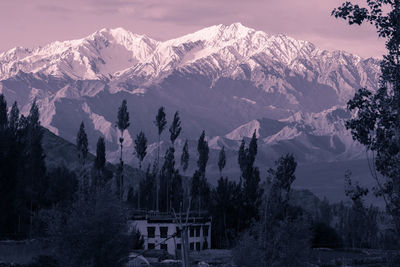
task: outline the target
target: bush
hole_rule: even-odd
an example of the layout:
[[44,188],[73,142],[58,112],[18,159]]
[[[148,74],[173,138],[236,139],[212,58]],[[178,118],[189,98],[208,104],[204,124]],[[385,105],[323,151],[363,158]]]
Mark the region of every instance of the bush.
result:
[[271,224],[267,223],[259,223],[250,228],[239,240],[233,254],[236,265],[245,267],[256,266],[307,266],[307,261],[310,251],[310,238],[311,234],[309,230],[309,225],[307,216],[298,208],[290,206],[286,208],[286,214],[282,219],[278,220]]
[[339,248],[343,247],[343,242],[341,238],[335,230],[335,229],[324,223],[320,222],[313,225],[312,230],[313,234],[312,243],[312,247],[315,248]]
[[56,249],[56,254],[61,266],[123,266],[124,261],[132,250],[143,244],[140,240],[141,239],[136,230],[128,234],[126,210],[111,192],[104,190],[91,196],[86,200],[81,200],[75,201],[70,209],[66,211],[54,210],[52,219],[48,224],[48,235],[51,239]]

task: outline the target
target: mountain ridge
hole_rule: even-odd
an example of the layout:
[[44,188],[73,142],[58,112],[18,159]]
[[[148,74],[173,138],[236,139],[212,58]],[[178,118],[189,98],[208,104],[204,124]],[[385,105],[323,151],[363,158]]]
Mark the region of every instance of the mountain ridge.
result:
[[[180,111],[184,127],[182,137],[195,140],[204,128],[214,148],[219,149],[218,140],[232,144],[232,149],[236,149],[237,141],[249,135],[250,130],[243,126],[249,123],[258,124],[264,120],[264,126],[257,125],[265,133],[259,141],[265,150],[286,151],[290,148],[304,147],[306,152],[299,155],[299,159],[317,161],[321,155],[312,157],[311,152],[317,147],[324,155],[323,160],[340,160],[359,158],[360,154],[342,123],[344,117],[331,115],[338,110],[342,110],[347,101],[359,87],[377,88],[379,73],[379,62],[375,58],[364,59],[346,52],[321,50],[311,43],[282,35],[272,35],[246,27],[239,23],[228,25],[215,25],[181,37],[162,42],[118,28],[114,29],[102,29],[82,39],[54,43],[35,49],[15,48],[0,54],[0,93],[4,93],[8,101],[19,101],[22,113],[28,112],[30,104],[36,97],[40,109],[42,125],[69,141],[73,141],[80,122],[84,121],[89,134],[92,152],[98,135],[105,136],[110,161],[116,160],[118,152],[118,132],[115,126],[117,108],[122,100],[127,98],[133,124],[126,134],[126,154],[128,163],[134,163],[133,140],[140,129],[144,130],[150,142],[154,143],[157,139],[152,122],[159,106],[165,106],[169,119],[176,110]],[[277,132],[270,131],[268,123],[287,125]],[[341,149],[335,150],[335,146],[344,146],[346,154]],[[164,135],[164,146],[169,143]],[[247,129],[240,134],[239,127]]]

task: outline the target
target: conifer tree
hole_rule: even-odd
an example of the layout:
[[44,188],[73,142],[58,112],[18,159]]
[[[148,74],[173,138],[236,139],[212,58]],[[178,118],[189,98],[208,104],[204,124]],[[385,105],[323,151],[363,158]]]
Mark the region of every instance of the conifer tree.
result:
[[[160,143],[161,135],[165,128],[167,123],[166,119],[166,115],[164,109],[164,107],[160,107],[156,116],[156,118],[154,122],[158,130],[158,137],[157,156],[157,169],[159,168],[160,162],[159,160],[160,156]],[[160,181],[159,177],[157,177],[156,186],[156,209],[158,212],[159,208],[159,191]]]
[[224,168],[226,164],[226,158],[224,145],[220,151],[218,161],[218,166],[220,173],[220,177],[222,177],[222,171]]
[[129,113],[127,109],[127,101],[124,99],[122,102],[121,106],[119,107],[117,119],[118,119],[117,124],[117,126],[120,131],[120,136],[119,140],[120,146],[120,164],[118,169],[117,182],[117,192],[120,200],[122,201],[123,195],[123,187],[124,183],[123,172],[123,167],[124,163],[123,158],[123,151],[124,131],[130,126],[129,117]]
[[174,113],[174,116],[173,121],[169,130],[170,134],[170,139],[173,147],[175,141],[178,137],[182,129],[178,111]]

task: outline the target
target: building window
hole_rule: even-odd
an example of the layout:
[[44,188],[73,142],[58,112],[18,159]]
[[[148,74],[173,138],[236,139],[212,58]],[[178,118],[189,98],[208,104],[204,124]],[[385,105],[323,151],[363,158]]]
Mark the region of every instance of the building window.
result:
[[160,244],[160,249],[163,250],[168,250],[168,248],[167,244],[163,243],[165,244]]
[[194,250],[194,242],[191,242],[190,245],[190,250]]
[[147,234],[148,238],[154,238],[155,236],[155,227],[147,227]]
[[200,242],[196,242],[196,250],[199,251],[200,251],[201,243]]
[[190,228],[190,237],[194,237],[195,229],[192,225]]
[[176,231],[177,235],[176,235],[179,239],[181,236],[181,231],[178,226],[177,228],[176,226]]
[[148,243],[148,249],[155,249],[155,244],[153,243]]
[[181,245],[182,244],[178,243],[176,248],[177,250],[181,250]]
[[168,231],[168,227],[160,227],[160,237],[163,238],[167,238]]
[[196,226],[195,230],[196,228],[196,237],[200,237],[200,232],[201,226]]
[[209,228],[209,226],[208,225],[204,225],[203,228],[203,236],[206,237],[208,236]]

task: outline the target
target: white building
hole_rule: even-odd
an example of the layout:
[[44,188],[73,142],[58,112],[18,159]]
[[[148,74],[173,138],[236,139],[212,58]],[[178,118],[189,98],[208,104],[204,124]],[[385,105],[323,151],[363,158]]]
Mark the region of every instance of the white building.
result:
[[[144,239],[144,249],[162,249],[167,250],[170,255],[175,255],[177,249],[178,256],[180,255],[181,243],[181,236],[179,231],[179,225],[173,215],[168,213],[158,213],[154,212],[150,213],[136,214],[130,222],[133,228],[134,225],[141,233]],[[190,214],[188,222],[189,228],[188,234],[189,238],[190,250],[196,250],[198,251],[211,248],[211,217],[203,213],[199,214],[193,213]],[[182,215],[184,221],[187,215]]]

